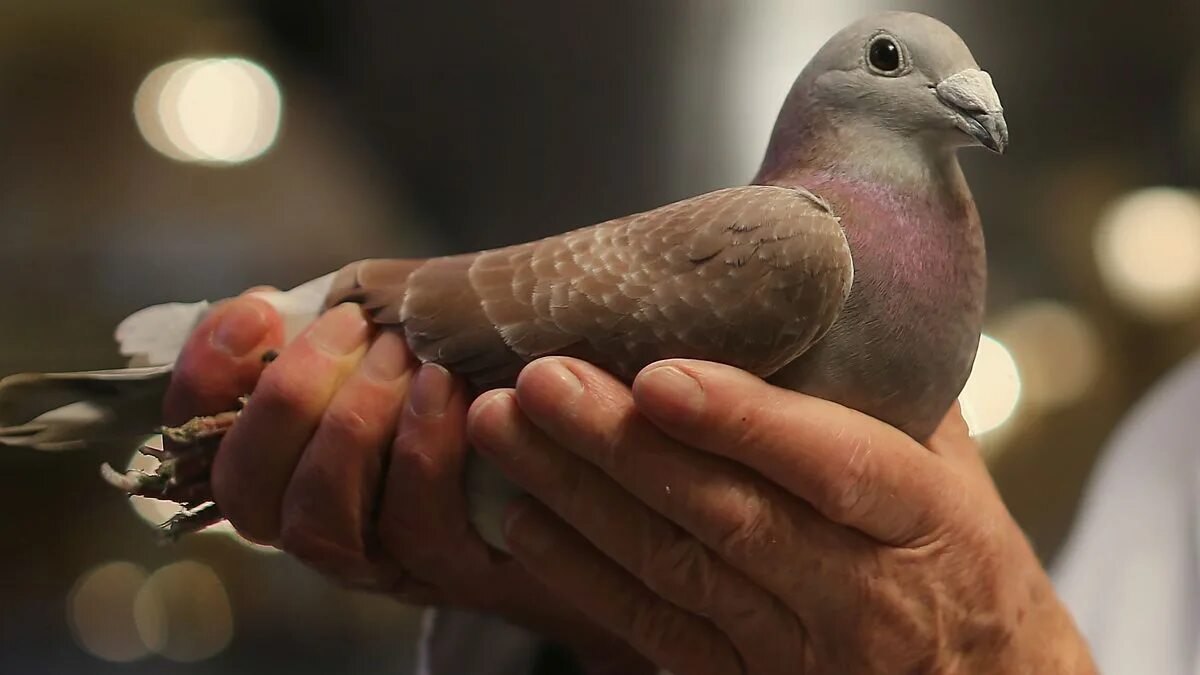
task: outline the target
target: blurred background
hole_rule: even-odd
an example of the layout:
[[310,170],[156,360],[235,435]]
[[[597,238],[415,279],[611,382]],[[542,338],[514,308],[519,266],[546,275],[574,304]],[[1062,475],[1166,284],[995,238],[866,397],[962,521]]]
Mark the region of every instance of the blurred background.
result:
[[[525,241],[744,181],[754,174],[779,105],[796,74],[827,36],[863,13],[882,8],[916,9],[942,18],[962,34],[1001,92],[1014,139],[1008,156],[968,151],[964,160],[987,231],[991,277],[987,333],[964,402],[1005,497],[1045,560],[1052,560],[1067,531],[1095,454],[1119,417],[1153,382],[1200,344],[1200,58],[1194,49],[1200,3],[1142,0],[1134,12],[1118,1],[890,2],[871,0],[645,0],[416,3],[387,0],[3,1],[0,28],[0,373],[118,366],[110,331],[122,317],[150,303],[230,296],[253,284],[293,285],[362,257],[446,254]],[[0,673],[407,673],[412,668],[415,611],[392,602],[336,589],[288,558],[217,531],[158,547],[147,523],[163,516],[151,503],[130,504],[98,480],[98,455],[7,452],[0,465]]]

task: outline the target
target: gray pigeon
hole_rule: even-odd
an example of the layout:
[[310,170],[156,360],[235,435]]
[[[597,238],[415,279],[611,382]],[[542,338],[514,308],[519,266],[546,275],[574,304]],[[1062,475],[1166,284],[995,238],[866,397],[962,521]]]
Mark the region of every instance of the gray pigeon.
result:
[[[544,355],[569,355],[590,361],[627,380],[652,361],[672,357],[707,359],[740,367],[779,385],[847,405],[896,426],[920,441],[929,435],[961,390],[971,368],[981,329],[986,279],[984,247],[979,218],[955,151],[976,144],[1003,153],[1009,137],[998,94],[961,39],[948,26],[920,14],[891,12],[866,17],[835,34],[804,69],[787,97],[754,185],[719,191],[531,243],[477,253],[422,260],[364,260],[289,292],[264,294],[286,317],[293,335],[325,308],[341,302],[361,303],[377,323],[401,328],[414,354],[463,376],[479,391],[512,385],[522,365]],[[0,443],[54,450],[101,440],[135,440],[151,433],[171,364],[207,304],[151,307],[125,321],[117,335],[122,352],[143,368],[91,373],[12,376],[0,383]],[[170,432],[184,449],[163,454],[163,469],[151,476],[108,476],[126,489],[200,505],[206,500],[173,477],[172,462],[187,460],[188,441],[217,434],[236,418],[228,416]],[[492,475],[480,474],[473,484],[477,522],[505,492]],[[219,510],[208,504],[173,525],[185,530],[219,517]]]

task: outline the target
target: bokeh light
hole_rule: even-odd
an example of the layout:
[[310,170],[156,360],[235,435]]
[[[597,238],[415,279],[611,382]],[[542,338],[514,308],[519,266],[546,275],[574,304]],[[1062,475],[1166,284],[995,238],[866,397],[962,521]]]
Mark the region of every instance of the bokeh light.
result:
[[1200,304],[1200,200],[1194,192],[1172,188],[1159,187],[1144,189],[1122,197],[1106,209],[1096,231],[1095,252],[1101,276],[1112,295],[1130,309],[1147,318],[1163,320],[1178,318],[1195,312]]
[[1090,321],[1075,309],[1058,302],[1042,300],[1018,306],[998,320],[995,330],[996,336],[1009,348],[1021,375],[1022,397],[1031,407],[1049,409],[1065,406],[1083,399],[1097,381],[1102,365],[1102,349],[1099,338]]
[[196,561],[183,561],[168,565],[154,572],[139,589],[133,603],[136,627],[143,643],[166,658],[181,662],[193,662],[210,658],[223,651],[231,642],[233,634],[233,617],[231,605],[223,583],[210,567]]
[[91,655],[107,661],[120,662],[135,661],[148,655],[150,649],[141,636],[135,617],[135,598],[146,579],[146,573],[141,567],[129,562],[118,561],[100,565],[88,571],[77,580],[68,597],[67,615],[77,644]]
[[959,398],[963,415],[973,435],[982,435],[999,427],[1009,420],[1015,411],[1021,395],[1021,378],[1015,361],[1006,347],[993,337],[983,334],[971,374]]
[[280,128],[282,104],[279,88],[273,77],[261,66],[240,58],[179,59],[160,66],[146,76],[134,98],[134,114],[138,127],[146,141],[162,154],[177,160],[222,165],[242,163],[260,156],[274,144]]

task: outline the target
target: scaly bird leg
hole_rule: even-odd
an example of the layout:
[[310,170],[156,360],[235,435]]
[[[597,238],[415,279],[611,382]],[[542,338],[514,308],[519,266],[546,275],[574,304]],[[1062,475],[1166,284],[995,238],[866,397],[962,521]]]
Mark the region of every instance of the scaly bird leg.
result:
[[[153,472],[131,470],[121,473],[105,463],[101,468],[101,474],[107,482],[129,495],[172,501],[180,504],[184,509],[161,525],[161,531],[169,541],[185,534],[198,531],[220,521],[223,517],[219,508],[212,500],[210,481],[211,466],[224,435],[240,415],[240,410],[219,413],[215,415],[195,417],[176,427],[161,427],[164,448],[144,444],[138,451],[159,461]],[[277,354],[270,352],[263,356],[266,363],[272,361]],[[240,397],[239,402],[243,409],[249,397]]]

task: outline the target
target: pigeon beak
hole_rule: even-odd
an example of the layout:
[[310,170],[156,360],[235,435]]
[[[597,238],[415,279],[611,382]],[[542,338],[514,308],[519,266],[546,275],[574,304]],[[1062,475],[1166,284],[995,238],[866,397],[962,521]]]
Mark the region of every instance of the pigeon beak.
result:
[[938,99],[956,113],[956,123],[959,129],[988,149],[1000,154],[1004,153],[1009,141],[1009,134],[1001,103],[990,76],[987,72],[976,69],[968,69],[947,77],[936,85],[935,90]]

